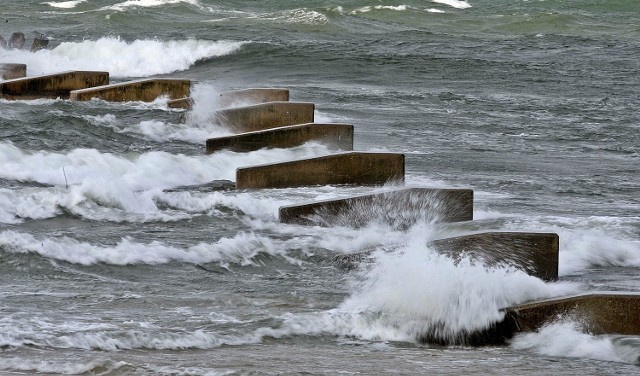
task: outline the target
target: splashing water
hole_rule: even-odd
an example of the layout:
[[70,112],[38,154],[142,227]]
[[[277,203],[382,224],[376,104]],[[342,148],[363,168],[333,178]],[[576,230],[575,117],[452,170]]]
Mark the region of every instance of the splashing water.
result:
[[29,76],[47,74],[69,70],[108,71],[111,77],[145,77],[158,74],[165,74],[185,70],[192,66],[198,61],[210,59],[235,53],[247,42],[225,41],[189,40],[179,41],[137,40],[128,42],[116,37],[104,37],[94,41],[88,40],[80,42],[64,42],[51,50],[41,50],[34,53],[24,50],[0,50],[0,60],[11,61],[21,61],[29,66]]

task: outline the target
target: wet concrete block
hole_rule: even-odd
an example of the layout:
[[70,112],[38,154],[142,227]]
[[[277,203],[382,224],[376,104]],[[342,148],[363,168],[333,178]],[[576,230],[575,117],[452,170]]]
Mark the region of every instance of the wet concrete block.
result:
[[242,106],[270,102],[285,102],[289,101],[290,95],[288,89],[276,88],[249,88],[245,89],[222,92],[220,95],[220,107]]
[[218,111],[211,119],[212,122],[218,123],[238,133],[245,132],[250,132],[291,125],[305,124],[314,122],[314,112],[315,106],[313,103],[297,102],[282,102],[271,102],[242,107],[231,108]]
[[39,76],[19,78],[5,81],[0,84],[0,93],[3,98],[11,99],[58,98],[69,98],[71,92],[75,90],[94,87],[104,85],[109,82],[109,72],[81,71],[70,71],[59,73]]
[[190,92],[191,80],[156,78],[130,81],[80,90],[75,90],[71,92],[70,99],[76,101],[86,101],[95,98],[115,102],[134,101],[151,102],[162,96],[166,96],[172,99],[188,97]]
[[241,168],[236,169],[236,185],[238,189],[277,188],[283,188],[318,185],[382,185],[388,182],[404,182],[404,155],[391,153],[372,153],[350,152],[294,161]]
[[4,80],[9,80],[13,79],[26,77],[26,72],[27,68],[26,64],[8,64],[0,63],[0,78]]
[[166,105],[170,108],[179,109],[184,109],[188,110],[192,108],[193,102],[192,104],[192,99],[188,97],[176,99],[169,100]]
[[308,225],[361,227],[375,220],[382,221],[391,225],[395,228],[407,228],[420,220],[433,223],[469,221],[473,219],[473,189],[411,188],[402,188],[381,193],[331,200],[281,207],[279,211],[281,223]]
[[353,126],[348,124],[320,124],[312,123],[306,124],[289,126],[274,128],[262,131],[243,133],[231,136],[211,138],[206,141],[206,153],[209,154],[222,150],[229,150],[237,152],[247,152],[256,150],[267,147],[272,148],[286,148],[298,146],[310,141],[316,141],[336,149],[348,151],[353,150]]
[[558,280],[559,245],[559,236],[554,233],[499,232],[486,232],[482,233],[433,241],[428,245],[440,253],[450,255],[454,257],[467,256],[477,259],[481,259],[485,265],[493,265],[504,264],[511,265],[526,272],[530,275],[540,278],[546,281]]
[[508,338],[516,332],[524,332],[537,331],[546,324],[564,320],[569,320],[579,324],[585,332],[596,335],[614,334],[640,336],[640,293],[630,292],[594,292],[573,296],[549,299],[519,305],[503,309],[506,318],[492,329],[496,333],[488,333],[492,336],[499,332],[502,337]]
[[[473,260],[478,260],[487,266],[508,265],[524,271],[528,274],[542,279],[546,281],[558,280],[559,240],[558,234],[552,233],[498,232],[486,232],[471,235],[441,239],[430,242],[425,246],[441,254],[445,254],[457,260],[467,256]],[[336,266],[342,269],[349,270],[357,268],[361,263],[369,261],[374,249],[338,256],[334,259]],[[398,245],[387,250],[393,252],[402,246]]]
[[[220,93],[220,98],[217,104],[220,108],[224,108],[236,106],[243,106],[269,102],[285,101],[289,101],[289,89],[265,88],[250,88],[247,89],[228,91]],[[193,108],[193,100],[190,98],[180,98],[168,102],[168,108],[177,108],[189,110]]]

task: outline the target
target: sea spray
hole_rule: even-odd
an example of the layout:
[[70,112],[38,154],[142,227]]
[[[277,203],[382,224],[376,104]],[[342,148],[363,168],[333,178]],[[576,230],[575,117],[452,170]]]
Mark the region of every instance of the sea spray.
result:
[[93,265],[99,263],[103,263],[111,265],[158,264],[164,264],[173,261],[178,261],[196,264],[217,263],[227,265],[232,263],[245,266],[254,264],[254,260],[258,255],[263,254],[282,258],[293,265],[299,265],[302,261],[287,254],[287,248],[282,244],[267,237],[251,233],[240,232],[232,237],[223,237],[211,243],[202,242],[186,248],[181,248],[164,244],[158,241],[147,243],[140,243],[129,237],[123,238],[115,245],[105,245],[83,242],[67,237],[36,237],[30,234],[8,230],[0,232],[0,248],[5,252],[20,254],[29,253],[37,254],[45,258],[83,265]]
[[35,53],[24,50],[0,50],[0,60],[17,61],[27,64],[29,68],[28,75],[33,76],[71,70],[105,71],[110,73],[110,78],[139,77],[147,77],[152,75],[169,73],[186,70],[197,62],[236,53],[247,42],[231,41],[181,40],[170,41],[150,40],[137,40],[129,42],[116,37],[103,37],[94,41],[86,40],[79,42],[63,42],[57,46],[47,50],[41,50]]
[[640,341],[637,337],[607,336],[595,336],[584,332],[579,329],[580,325],[572,321],[565,320],[557,322],[550,323],[541,328],[538,332],[519,334],[511,341],[511,347],[517,350],[527,350],[542,355],[550,356],[584,358],[599,360],[640,364]]
[[328,148],[318,144],[311,144],[289,149],[265,149],[247,153],[221,152],[208,156],[204,155],[191,156],[164,152],[149,152],[141,154],[119,155],[108,153],[102,153],[94,149],[75,149],[65,153],[40,151],[36,152],[25,151],[8,142],[0,142],[0,178],[21,181],[33,181],[44,184],[65,185],[65,180],[60,168],[65,167],[69,185],[85,184],[87,180],[116,180],[128,185],[131,190],[156,189],[165,189],[178,186],[202,184],[217,180],[235,180],[235,170],[239,167],[265,163],[272,163],[301,158],[307,158],[328,154]]
[[354,294],[342,304],[340,309],[365,314],[387,327],[398,328],[409,337],[419,340],[453,343],[465,343],[468,335],[486,329],[504,317],[500,309],[526,301],[554,296],[576,291],[578,285],[570,283],[546,283],[510,266],[487,267],[478,260],[472,260],[466,257],[456,260],[436,253],[426,247],[425,230],[416,227],[407,235],[408,241],[405,246],[391,252],[376,252],[373,264],[359,271],[358,278],[353,281]]

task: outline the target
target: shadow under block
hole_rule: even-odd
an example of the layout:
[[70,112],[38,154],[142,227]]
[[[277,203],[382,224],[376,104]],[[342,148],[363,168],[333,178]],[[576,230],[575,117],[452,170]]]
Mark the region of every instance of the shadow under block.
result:
[[632,292],[594,292],[573,296],[549,299],[519,305],[503,309],[506,318],[497,325],[497,331],[507,333],[506,337],[511,333],[537,331],[546,324],[564,320],[571,320],[581,326],[584,331],[593,335],[614,334],[640,336],[640,294]]
[[370,153],[350,152],[300,160],[240,168],[236,169],[236,185],[237,189],[283,188],[320,185],[382,185],[388,182],[404,182],[404,155],[391,153]]
[[211,118],[211,121],[229,128],[236,133],[250,132],[291,125],[305,124],[314,122],[314,112],[315,106],[313,103],[299,102],[287,102],[281,101],[264,103],[243,107],[239,107],[220,110]]
[[452,222],[469,221],[473,219],[473,190],[469,189],[411,188],[403,188],[376,194],[359,196],[281,207],[279,211],[280,222],[293,224],[331,226],[337,225],[355,227],[360,227],[374,220],[380,220],[398,227],[407,227],[419,220],[431,222]]
[[69,98],[71,92],[75,90],[89,88],[108,84],[109,80],[109,72],[81,71],[71,71],[47,75],[20,78],[6,81],[0,83],[0,93],[4,98],[15,99],[56,98]]
[[13,79],[26,77],[27,68],[26,64],[10,64],[0,63],[0,78],[4,80],[9,80]]
[[[499,232],[487,232],[437,240],[428,243],[424,246],[438,253],[446,255],[458,261],[465,256],[473,260],[479,260],[484,265],[491,267],[498,265],[508,265],[524,271],[529,275],[548,281],[554,281],[558,279],[559,248],[559,236],[554,233]],[[336,256],[334,260],[338,268],[348,270],[356,269],[362,262],[369,261],[374,250],[369,250]],[[390,252],[396,252],[400,246],[392,246]]]
[[188,97],[190,92],[191,80],[171,79],[158,78],[160,79],[147,79],[125,82],[79,90],[72,91],[70,95],[70,99],[76,101],[86,101],[95,98],[115,102],[134,101],[151,102],[162,96],[166,96],[172,99]]
[[262,131],[243,133],[231,136],[211,138],[206,141],[206,153],[209,154],[222,150],[230,150],[236,152],[247,152],[256,150],[267,147],[270,148],[288,148],[298,146],[310,141],[316,141],[336,149],[348,151],[353,150],[353,125],[345,124],[312,124],[304,124],[274,128]]

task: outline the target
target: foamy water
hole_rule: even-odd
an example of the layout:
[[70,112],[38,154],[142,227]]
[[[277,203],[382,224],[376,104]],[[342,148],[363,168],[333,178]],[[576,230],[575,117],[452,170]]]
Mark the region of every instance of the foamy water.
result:
[[231,54],[239,50],[247,41],[230,41],[186,40],[178,41],[142,40],[126,41],[116,37],[104,37],[96,40],[86,40],[78,42],[63,42],[52,49],[41,50],[34,53],[23,50],[0,50],[0,59],[7,61],[20,61],[28,66],[28,76],[47,74],[70,70],[106,71],[110,73],[110,77],[116,78],[125,77],[145,77],[153,75],[171,73],[186,70],[197,62]]
[[640,364],[640,351],[638,347],[638,338],[615,336],[595,336],[587,334],[580,330],[578,324],[571,322],[557,322],[545,326],[535,333],[519,334],[512,342],[511,347],[517,350],[524,350],[543,355],[563,357],[584,358],[615,362],[625,362],[635,364]]

